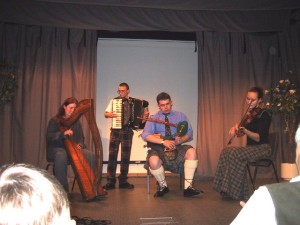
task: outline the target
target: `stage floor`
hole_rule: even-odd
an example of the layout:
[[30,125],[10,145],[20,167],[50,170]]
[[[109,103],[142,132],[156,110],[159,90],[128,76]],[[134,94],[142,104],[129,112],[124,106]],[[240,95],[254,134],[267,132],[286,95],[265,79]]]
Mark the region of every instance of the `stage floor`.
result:
[[[190,198],[183,197],[183,190],[180,190],[179,181],[179,176],[168,175],[167,180],[170,192],[161,198],[154,198],[153,196],[156,190],[155,183],[155,179],[151,177],[150,194],[147,193],[147,183],[146,176],[138,176],[130,177],[128,181],[136,186],[133,190],[119,189],[109,190],[107,196],[98,201],[86,202],[82,199],[77,183],[73,192],[69,194],[71,205],[71,215],[76,216],[80,218],[85,217],[89,217],[95,220],[110,220],[111,224],[120,225],[169,224],[192,225],[222,225],[229,224],[235,217],[241,209],[239,205],[239,201],[226,201],[222,200],[219,194],[212,189],[212,179],[196,179],[194,186],[204,191],[204,194]],[[257,187],[261,184],[275,183],[275,179],[259,179],[257,182]],[[102,184],[105,184],[106,179],[104,177]]]

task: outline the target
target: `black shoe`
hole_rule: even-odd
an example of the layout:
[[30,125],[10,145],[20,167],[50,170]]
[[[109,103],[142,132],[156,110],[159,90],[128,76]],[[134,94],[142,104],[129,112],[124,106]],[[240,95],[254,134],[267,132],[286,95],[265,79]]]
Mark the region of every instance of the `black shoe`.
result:
[[190,186],[186,189],[185,189],[183,193],[184,197],[191,197],[196,195],[200,195],[198,194],[203,193],[203,191],[199,190],[196,189]]
[[119,184],[119,188],[122,189],[134,189],[134,185],[127,182]]
[[160,187],[160,189],[155,193],[154,197],[161,197],[165,194],[169,192],[169,188],[167,186],[164,186]]
[[111,183],[108,183],[102,187],[106,190],[116,189],[115,188],[115,184]]

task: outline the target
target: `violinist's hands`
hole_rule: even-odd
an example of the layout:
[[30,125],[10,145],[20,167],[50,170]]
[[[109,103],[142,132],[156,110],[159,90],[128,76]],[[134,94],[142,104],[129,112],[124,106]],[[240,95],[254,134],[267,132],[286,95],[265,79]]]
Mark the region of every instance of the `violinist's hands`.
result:
[[234,125],[234,126],[230,128],[229,132],[229,136],[232,137],[234,136],[239,128],[238,129],[238,124]]
[[79,144],[77,144],[76,148],[80,150],[82,149],[81,145]]
[[241,126],[240,128],[239,126],[238,132],[239,132],[244,134],[246,129],[246,128]]
[[244,135],[245,133],[246,128],[241,126],[240,128],[237,124],[231,128],[229,132],[230,138],[234,136],[235,135],[237,135],[237,137],[240,137]]

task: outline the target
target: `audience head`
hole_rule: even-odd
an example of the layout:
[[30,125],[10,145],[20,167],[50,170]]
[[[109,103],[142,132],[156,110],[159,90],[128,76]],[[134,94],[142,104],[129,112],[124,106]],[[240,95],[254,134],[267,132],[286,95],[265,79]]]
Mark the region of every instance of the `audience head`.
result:
[[74,220],[71,220],[70,213],[70,207],[67,194],[57,180],[51,174],[44,170],[39,169],[29,164],[11,164],[9,165],[5,165],[0,168],[0,225],[64,225],[76,224]]

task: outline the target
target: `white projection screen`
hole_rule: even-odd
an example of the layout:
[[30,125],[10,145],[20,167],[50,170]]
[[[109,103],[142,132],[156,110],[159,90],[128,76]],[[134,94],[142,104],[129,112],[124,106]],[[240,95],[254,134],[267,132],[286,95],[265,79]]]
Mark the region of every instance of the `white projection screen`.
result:
[[[158,109],[156,101],[157,94],[164,91],[170,94],[173,101],[173,109],[184,112],[188,117],[194,129],[194,140],[190,142],[194,147],[196,143],[197,131],[197,106],[198,102],[197,93],[198,84],[197,73],[197,53],[194,51],[195,47],[195,43],[191,41],[140,40],[124,39],[98,39],[97,62],[97,82],[96,111],[96,118],[103,145],[104,161],[108,161],[108,154],[111,120],[104,117],[104,112],[108,104],[111,99],[118,96],[117,91],[118,85],[122,82],[128,83],[130,87],[130,96],[142,99],[149,101],[149,105],[150,115],[155,113]],[[139,136],[142,131],[135,131],[131,155],[131,160],[136,161],[141,161],[146,159],[146,153],[144,146],[145,142]],[[136,173],[137,174],[146,172],[142,165],[130,165],[129,173]],[[107,167],[105,164],[102,171],[106,173]],[[119,160],[121,154],[119,150]],[[117,170],[119,173],[119,164]]]

